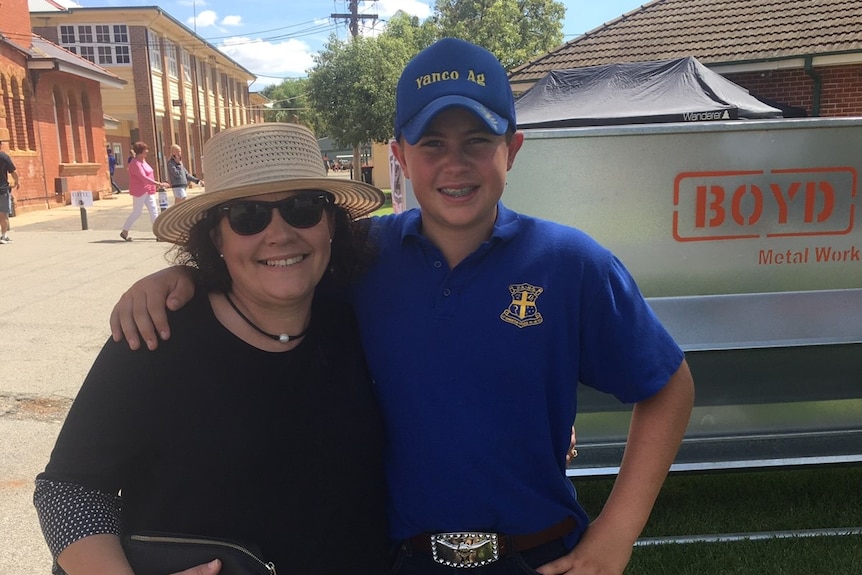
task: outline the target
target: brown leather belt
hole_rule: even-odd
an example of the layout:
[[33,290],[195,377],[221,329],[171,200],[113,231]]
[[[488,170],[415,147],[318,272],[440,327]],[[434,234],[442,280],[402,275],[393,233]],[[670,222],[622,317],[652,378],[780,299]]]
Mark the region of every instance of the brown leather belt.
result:
[[535,548],[566,536],[575,528],[576,522],[572,517],[568,517],[562,521],[544,530],[530,534],[509,536],[495,533],[469,532],[425,534],[415,536],[407,540],[410,550],[414,552],[432,554],[436,561],[446,565],[460,567],[472,567],[491,563],[501,557]]

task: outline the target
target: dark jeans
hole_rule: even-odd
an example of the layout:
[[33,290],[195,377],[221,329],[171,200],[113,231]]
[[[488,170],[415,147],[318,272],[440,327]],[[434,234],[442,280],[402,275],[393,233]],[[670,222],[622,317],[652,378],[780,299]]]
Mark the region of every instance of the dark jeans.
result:
[[113,179],[112,175],[110,178],[110,179],[113,190],[117,193],[121,193],[122,191],[118,185],[117,185]]
[[566,554],[568,551],[562,539],[539,546],[526,551],[501,558],[497,561],[486,566],[474,568],[463,568],[449,567],[435,562],[430,553],[413,553],[403,546],[398,549],[392,572],[395,575],[536,575],[535,569]]

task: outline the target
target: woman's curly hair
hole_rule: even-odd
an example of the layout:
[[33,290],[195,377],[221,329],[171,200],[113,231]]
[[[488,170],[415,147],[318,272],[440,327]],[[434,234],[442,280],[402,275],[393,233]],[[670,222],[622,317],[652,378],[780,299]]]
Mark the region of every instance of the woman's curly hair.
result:
[[[341,287],[345,287],[356,281],[372,262],[376,253],[368,235],[369,221],[353,221],[345,209],[336,205],[330,205],[326,209],[333,222],[333,231],[331,249],[331,257],[327,271],[323,279]],[[173,263],[191,266],[196,269],[196,284],[208,291],[226,293],[230,291],[232,283],[230,275],[217,247],[212,239],[212,232],[218,225],[223,216],[220,205],[207,210],[203,218],[192,227],[185,242],[176,246],[173,250]]]

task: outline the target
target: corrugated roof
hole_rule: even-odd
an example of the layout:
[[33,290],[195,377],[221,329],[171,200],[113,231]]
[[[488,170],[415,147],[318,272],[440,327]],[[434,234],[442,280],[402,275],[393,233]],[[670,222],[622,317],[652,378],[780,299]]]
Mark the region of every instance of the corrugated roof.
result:
[[47,11],[54,10],[61,11],[69,7],[78,7],[79,5],[73,2],[70,2],[66,0],[28,0],[28,5],[29,11]]
[[71,68],[70,72],[78,71],[82,75],[88,76],[106,83],[119,86],[127,83],[123,79],[102,67],[47,40],[33,33],[32,38],[32,44],[29,50],[25,50],[29,56],[31,60],[51,60],[66,64]]
[[552,69],[576,68],[614,63],[659,60],[683,56],[693,56],[706,65],[797,58],[802,56],[862,52],[862,0],[654,0],[567,43],[546,55],[511,71],[512,83],[536,81]]

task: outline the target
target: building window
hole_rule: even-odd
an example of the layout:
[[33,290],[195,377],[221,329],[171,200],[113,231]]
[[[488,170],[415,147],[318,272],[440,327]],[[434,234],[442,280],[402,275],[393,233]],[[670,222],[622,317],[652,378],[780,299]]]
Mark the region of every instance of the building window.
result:
[[173,42],[165,41],[165,54],[168,65],[168,72],[171,77],[178,78],[177,47]]
[[67,120],[68,116],[66,110],[66,103],[58,88],[55,86],[52,94],[54,106],[54,124],[57,130],[57,138],[58,148],[60,152],[60,162],[67,163],[70,161],[67,135],[68,125]]
[[95,25],[96,33],[96,42],[100,44],[110,44],[111,42],[110,26],[106,25]]
[[114,38],[114,42],[118,44],[128,44],[128,33],[126,25],[113,25]]
[[200,72],[198,81],[199,87],[206,91],[208,90],[208,82],[207,67],[205,62],[201,61],[199,64]]
[[92,62],[107,66],[119,64],[130,64],[130,50],[128,42],[128,31],[126,25],[105,25],[60,26],[60,38],[62,47]]
[[89,97],[85,91],[81,95],[82,124],[84,140],[84,160],[91,163],[95,162],[95,147],[93,137],[93,131],[91,121],[92,115]]
[[192,79],[191,66],[191,60],[189,52],[183,49],[181,54],[184,78],[184,82],[191,83]]
[[116,62],[118,64],[130,64],[130,52],[128,46],[115,46]]
[[67,124],[70,129],[72,142],[71,159],[72,163],[77,163],[82,160],[81,135],[81,125],[80,120],[81,116],[77,102],[74,97],[74,95],[70,92],[67,97]]
[[75,44],[75,30],[74,26],[60,26],[60,36],[62,44]]
[[93,44],[93,35],[92,26],[88,25],[78,25],[78,42],[83,44],[86,43]]
[[159,38],[156,36],[151,36],[149,43],[150,65],[151,69],[159,72],[163,71],[162,64],[162,60],[160,42]]
[[[16,149],[14,122],[14,114],[7,111],[13,110],[12,101],[12,95],[5,75],[0,71],[0,103],[7,112],[5,115],[5,127],[8,132],[9,139],[8,144],[10,149]],[[13,81],[11,77],[9,81]]]
[[94,63],[95,63],[95,51],[93,46],[79,46],[78,50],[78,54],[82,57]]
[[109,46],[98,46],[98,62],[100,65],[111,64],[113,63],[113,57],[112,48]]

